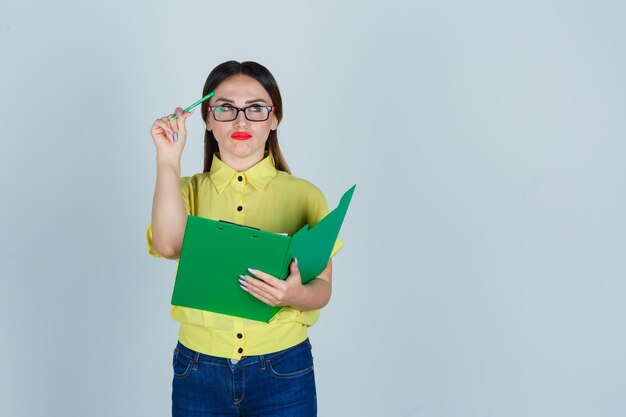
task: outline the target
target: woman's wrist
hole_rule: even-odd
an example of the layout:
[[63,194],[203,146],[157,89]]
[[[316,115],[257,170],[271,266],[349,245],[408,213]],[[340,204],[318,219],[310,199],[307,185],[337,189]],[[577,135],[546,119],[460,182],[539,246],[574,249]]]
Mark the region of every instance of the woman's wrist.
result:
[[302,285],[295,299],[289,305],[302,311],[307,311],[320,309],[327,305],[330,298],[330,284],[323,280],[317,278],[304,285]]
[[169,170],[173,170],[179,174],[181,169],[180,165],[180,157],[172,157],[168,155],[161,155],[157,154],[157,171]]

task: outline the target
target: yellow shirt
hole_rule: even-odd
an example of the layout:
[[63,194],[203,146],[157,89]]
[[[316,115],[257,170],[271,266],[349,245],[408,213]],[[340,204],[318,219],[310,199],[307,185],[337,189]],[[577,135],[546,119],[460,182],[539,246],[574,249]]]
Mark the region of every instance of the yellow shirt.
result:
[[[275,168],[273,159],[270,155],[245,172],[237,172],[214,155],[210,172],[182,178],[180,183],[187,214],[217,220],[223,220],[258,228],[265,231],[293,234],[306,224],[313,226],[328,213],[328,206],[325,198],[319,189],[312,184]],[[193,350],[213,356],[237,359],[246,356],[265,354],[288,348],[307,339],[307,328],[315,323],[319,316],[319,310],[303,311],[290,307],[285,307],[267,323],[178,306],[171,306],[171,317],[180,323],[179,339],[182,344]],[[161,257],[152,245],[151,226],[147,232],[148,250],[153,256]],[[344,245],[338,240],[332,252],[333,256]]]

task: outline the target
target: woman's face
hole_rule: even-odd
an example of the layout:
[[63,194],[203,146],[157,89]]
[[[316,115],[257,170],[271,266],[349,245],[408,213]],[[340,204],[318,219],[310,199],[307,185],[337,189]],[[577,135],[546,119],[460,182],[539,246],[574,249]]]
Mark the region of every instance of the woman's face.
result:
[[[206,129],[212,131],[218,144],[221,160],[238,170],[242,167],[248,168],[264,158],[265,145],[270,131],[277,128],[278,122],[273,111],[269,112],[269,118],[265,121],[250,121],[245,118],[244,113],[239,111],[235,120],[226,122],[216,120],[213,112],[208,112],[206,122]],[[235,75],[221,82],[215,89],[215,93],[210,102],[210,107],[223,106],[242,108],[255,104],[261,106],[273,106],[270,96],[260,83],[253,78],[245,75]]]

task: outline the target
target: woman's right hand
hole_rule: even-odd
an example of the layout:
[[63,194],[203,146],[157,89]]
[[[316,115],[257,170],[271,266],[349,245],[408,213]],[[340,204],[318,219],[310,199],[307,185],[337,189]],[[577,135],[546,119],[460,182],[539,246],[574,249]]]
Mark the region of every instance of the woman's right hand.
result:
[[155,121],[151,128],[151,134],[157,150],[157,156],[179,162],[185,145],[187,134],[185,123],[186,119],[193,113],[191,112],[183,113],[183,109],[177,106],[175,113],[179,117],[175,120],[171,119],[173,115],[165,116]]

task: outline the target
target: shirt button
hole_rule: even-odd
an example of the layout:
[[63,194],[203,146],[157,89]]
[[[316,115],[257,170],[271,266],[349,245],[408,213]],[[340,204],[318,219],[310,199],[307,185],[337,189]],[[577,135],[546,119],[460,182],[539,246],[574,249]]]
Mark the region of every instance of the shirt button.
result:
[[241,339],[243,336],[241,333],[238,333],[237,336],[237,338]]
[[238,206],[237,209],[237,211],[241,212],[243,209],[243,207],[242,206]]
[[241,353],[239,354],[243,353],[243,348],[239,348],[238,351],[238,353]]
[[239,361],[235,359],[231,359],[230,361],[233,365],[238,363]]
[[243,181],[243,177],[242,176],[238,176],[238,181],[241,182]]

